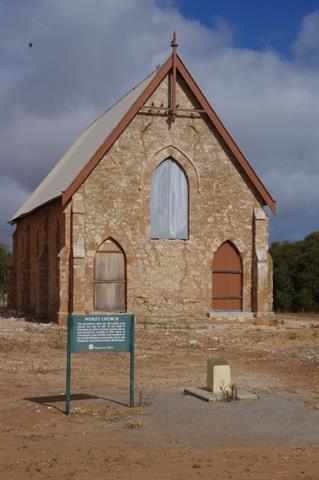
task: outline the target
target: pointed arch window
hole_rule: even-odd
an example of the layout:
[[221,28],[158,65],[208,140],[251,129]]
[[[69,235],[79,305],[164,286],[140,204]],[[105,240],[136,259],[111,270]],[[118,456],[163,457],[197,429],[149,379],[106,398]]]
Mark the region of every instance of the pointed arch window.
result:
[[151,208],[151,238],[156,239],[188,239],[188,213],[189,195],[188,180],[183,170],[172,158],[168,158],[161,163],[154,171],[152,179]]
[[102,243],[98,249],[95,255],[94,288],[94,307],[96,311],[113,312],[126,312],[126,268],[124,252],[118,244],[109,239]]

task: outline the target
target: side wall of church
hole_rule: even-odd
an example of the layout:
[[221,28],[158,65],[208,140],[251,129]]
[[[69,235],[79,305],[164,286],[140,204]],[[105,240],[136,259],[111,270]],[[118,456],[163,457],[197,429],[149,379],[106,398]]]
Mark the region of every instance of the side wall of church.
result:
[[55,201],[18,220],[13,237],[13,259],[9,274],[8,306],[34,315],[38,317],[55,321],[59,308],[59,252],[63,246],[64,232],[64,219],[60,201]]

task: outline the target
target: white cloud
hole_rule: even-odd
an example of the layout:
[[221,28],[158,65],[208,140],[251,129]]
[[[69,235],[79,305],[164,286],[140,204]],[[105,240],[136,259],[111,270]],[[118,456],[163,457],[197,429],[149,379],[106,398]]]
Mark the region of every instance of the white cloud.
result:
[[[21,204],[25,199],[28,193],[21,185],[13,179],[2,176],[0,178],[0,218],[3,223],[8,220],[8,213],[9,209],[17,210]],[[0,233],[0,242],[3,242],[9,244],[10,240],[9,234],[12,234],[14,229],[7,224],[3,224]]]
[[[294,44],[295,57],[289,61],[272,50],[258,51],[236,48],[231,27],[225,20],[216,18],[214,28],[210,29],[193,20],[185,19],[171,3],[160,6],[154,1],[131,0],[102,2],[98,0],[54,2],[48,0],[40,2],[0,3],[0,54],[2,59],[0,74],[0,174],[12,188],[6,188],[5,202],[0,211],[2,236],[9,234],[3,224],[14,212],[21,202],[54,164],[68,146],[93,119],[167,57],[170,51],[169,44],[174,28],[177,33],[180,54],[199,85],[271,193],[278,201],[279,215],[271,221],[273,228],[273,238],[295,238],[319,227],[314,205],[319,199],[318,160],[318,74],[315,67],[316,44],[313,39],[318,31],[319,13],[314,11],[304,18]],[[33,41],[33,48],[26,46],[29,40]]]
[[[301,26],[296,39],[293,46],[295,54],[299,56],[307,54],[316,54],[316,58],[318,62],[319,44],[319,10],[315,10],[315,11],[305,16],[302,21]],[[318,63],[317,66],[318,69]]]
[[11,160],[1,165],[1,175],[14,178],[30,192],[55,164],[62,155],[66,147],[66,140],[71,143],[78,135],[98,114],[97,110],[91,105],[84,102],[64,109],[60,114],[56,112],[46,117],[22,109],[16,108],[12,114],[11,122],[3,126],[0,136],[1,140],[1,156]]

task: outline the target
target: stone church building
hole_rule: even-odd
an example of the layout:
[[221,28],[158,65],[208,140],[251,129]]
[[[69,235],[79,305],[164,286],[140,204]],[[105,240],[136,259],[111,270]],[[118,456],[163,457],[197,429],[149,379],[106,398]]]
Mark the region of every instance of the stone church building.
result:
[[268,317],[272,309],[272,268],[268,250],[268,219],[263,207],[267,205],[274,214],[276,207],[275,202],[219,119],[176,52],[177,43],[174,36],[169,59],[123,97],[86,129],[22,206],[10,221],[17,225],[13,237],[13,260],[9,280],[9,306],[64,324],[69,313],[118,312],[134,312],[140,321],[166,322],[211,316]]

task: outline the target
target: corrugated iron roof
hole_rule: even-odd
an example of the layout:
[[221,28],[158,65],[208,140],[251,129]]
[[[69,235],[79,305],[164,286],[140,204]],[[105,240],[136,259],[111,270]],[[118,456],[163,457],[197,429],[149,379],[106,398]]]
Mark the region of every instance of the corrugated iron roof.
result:
[[47,203],[52,200],[61,196],[62,194],[85,166],[93,155],[122,119],[137,99],[156,75],[157,69],[156,69],[105,112],[87,128],[66,152],[54,167],[9,221],[14,222],[20,217]]

